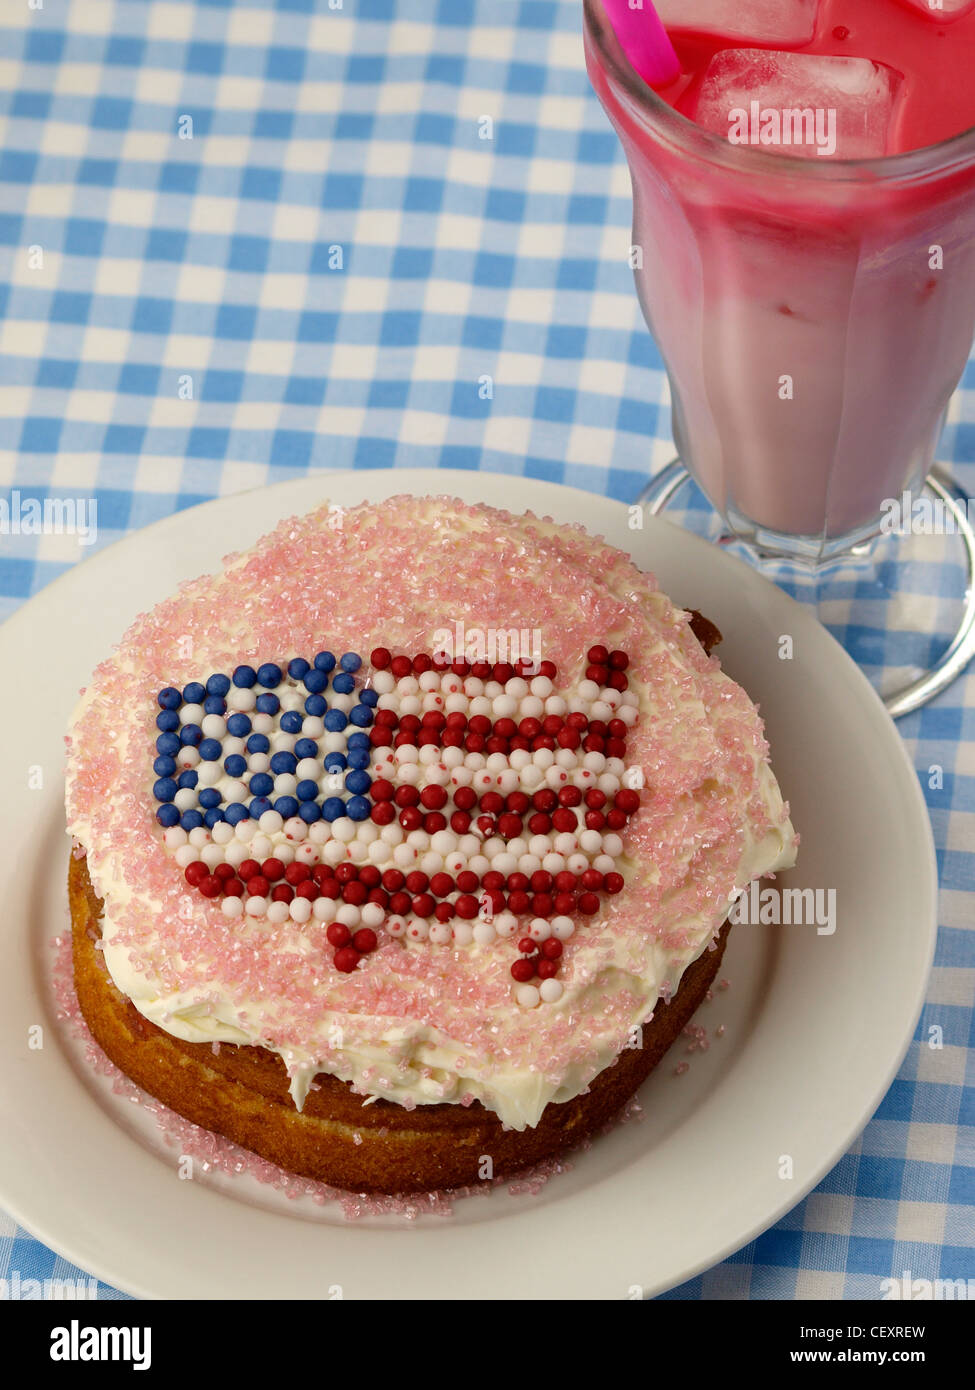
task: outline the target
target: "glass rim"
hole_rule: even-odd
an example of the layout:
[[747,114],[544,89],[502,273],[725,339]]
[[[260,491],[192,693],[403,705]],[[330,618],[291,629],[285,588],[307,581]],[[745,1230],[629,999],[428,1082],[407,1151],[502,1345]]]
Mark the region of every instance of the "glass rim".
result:
[[584,29],[592,41],[608,74],[622,87],[644,115],[676,143],[684,147],[694,146],[692,153],[742,173],[761,173],[789,179],[799,177],[833,183],[869,179],[880,182],[944,173],[975,158],[975,125],[938,143],[899,153],[867,158],[828,159],[817,162],[793,154],[771,153],[748,146],[732,146],[725,138],[694,123],[662,99],[632,68],[616,37],[600,0],[584,0]]

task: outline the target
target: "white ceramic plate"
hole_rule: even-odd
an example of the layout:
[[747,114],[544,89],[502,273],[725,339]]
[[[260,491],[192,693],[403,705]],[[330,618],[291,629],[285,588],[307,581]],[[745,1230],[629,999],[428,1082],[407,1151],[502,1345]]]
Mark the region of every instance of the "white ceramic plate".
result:
[[[917,780],[893,725],[867,682],[837,644],[801,608],[745,565],[659,519],[630,531],[627,507],[588,493],[513,477],[437,469],[324,474],[209,503],[169,518],[96,555],[43,590],[0,629],[2,797],[0,827],[7,860],[0,1001],[4,1045],[0,1051],[0,1202],[37,1236],[103,1280],[148,1297],[325,1297],[338,1284],[346,1298],[622,1298],[659,1292],[715,1263],[776,1221],[833,1166],[877,1107],[906,1052],[921,1006],[936,933],[936,868],[930,829]],[[676,1079],[680,1042],[640,1093],[646,1119],[614,1129],[534,1196],[513,1196],[503,1186],[486,1198],[460,1201],[452,1218],[374,1218],[348,1224],[335,1206],[290,1201],[248,1176],[216,1182],[178,1180],[175,1152],[162,1143],[154,1124],[91,1077],[56,1021],[49,991],[50,937],[67,928],[61,770],[63,732],[79,688],[135,615],[170,593],[179,581],[219,567],[222,555],[249,545],[280,518],[307,510],[327,496],[344,505],[400,493],[446,493],[582,523],[634,555],[680,603],[703,610],[723,631],[722,662],[762,706],[778,775],[803,841],[791,885],[836,889],[839,927],[831,937],[808,927],[738,927],[721,972],[733,982],[697,1015],[711,1029],[724,1022],[725,1032]],[[44,1025],[45,1047],[28,1048],[28,1029]],[[28,790],[30,766],[43,768],[43,789]],[[779,659],[781,635],[793,638],[794,659]],[[791,1157],[793,1177],[780,1176],[783,1155]]]

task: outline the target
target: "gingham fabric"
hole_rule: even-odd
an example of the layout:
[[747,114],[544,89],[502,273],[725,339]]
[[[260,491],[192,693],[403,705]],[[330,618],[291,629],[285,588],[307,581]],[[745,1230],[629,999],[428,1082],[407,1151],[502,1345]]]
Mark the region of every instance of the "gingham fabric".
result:
[[[630,199],[624,159],[584,76],[579,0],[4,0],[0,21],[0,497],[97,497],[100,547],[178,508],[315,469],[439,465],[553,479],[629,501],[672,453],[664,371],[639,312],[628,266]],[[927,1006],[901,1074],[858,1143],[811,1196],[747,1248],[667,1298],[879,1298],[884,1278],[953,1279],[975,1277],[975,1087],[970,1068],[975,960],[975,674],[899,725],[928,796],[942,873],[941,935]],[[0,536],[0,601],[3,615],[88,553],[73,535]],[[8,1297],[28,1279],[89,1279],[10,1222],[0,1227],[0,1291]],[[975,401],[959,391],[940,452],[970,491],[975,482]],[[866,658],[901,661],[880,629]],[[918,1046],[932,1023],[945,1029],[943,1051]],[[943,790],[927,789],[931,763],[945,767]]]

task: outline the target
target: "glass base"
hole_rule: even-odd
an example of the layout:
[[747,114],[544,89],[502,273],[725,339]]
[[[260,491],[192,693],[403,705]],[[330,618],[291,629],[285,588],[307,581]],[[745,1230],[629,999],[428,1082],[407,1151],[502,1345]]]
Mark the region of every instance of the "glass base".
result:
[[797,600],[814,608],[820,620],[863,669],[894,719],[922,707],[957,678],[975,655],[975,534],[967,518],[965,500],[942,471],[934,469],[924,484],[924,505],[915,508],[914,531],[872,536],[849,552],[814,566],[763,551],[760,538],[747,543],[729,532],[723,520],[677,459],[655,476],[636,500],[654,514],[667,513],[668,518],[748,561]]

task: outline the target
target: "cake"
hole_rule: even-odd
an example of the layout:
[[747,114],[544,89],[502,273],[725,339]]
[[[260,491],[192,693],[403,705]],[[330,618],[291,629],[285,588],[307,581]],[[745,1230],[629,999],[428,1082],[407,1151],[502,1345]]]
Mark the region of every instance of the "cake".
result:
[[791,865],[797,844],[755,706],[709,651],[720,635],[706,619],[677,607],[626,555],[580,528],[440,497],[401,497],[342,510],[326,505],[292,520],[138,618],[83,692],[67,737],[67,824],[75,843],[68,870],[76,988],[90,1031],[120,1069],[176,1111],[292,1171],[353,1191],[399,1193],[469,1185],[556,1157],[613,1119],[706,997],[725,946],[729,903],[753,878]]

